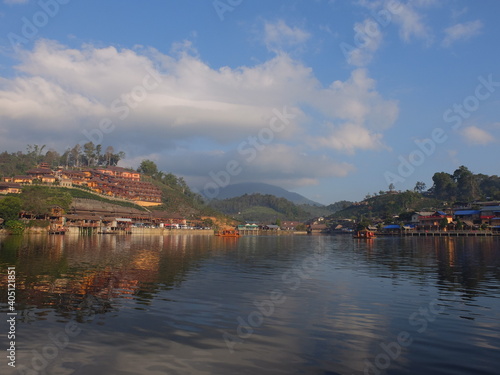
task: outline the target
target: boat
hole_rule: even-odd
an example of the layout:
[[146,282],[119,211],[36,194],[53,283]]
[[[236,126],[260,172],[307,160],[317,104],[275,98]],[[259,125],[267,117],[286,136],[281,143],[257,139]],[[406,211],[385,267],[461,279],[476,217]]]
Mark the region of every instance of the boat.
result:
[[353,235],[353,238],[358,239],[371,239],[376,238],[375,233],[366,229],[365,229],[363,230],[357,231],[356,234]]
[[215,236],[224,237],[230,237],[234,238],[239,237],[241,236],[238,230],[222,230],[221,231],[217,231],[215,234]]
[[54,228],[49,230],[48,233],[54,235],[64,235],[68,229],[60,227],[58,228]]

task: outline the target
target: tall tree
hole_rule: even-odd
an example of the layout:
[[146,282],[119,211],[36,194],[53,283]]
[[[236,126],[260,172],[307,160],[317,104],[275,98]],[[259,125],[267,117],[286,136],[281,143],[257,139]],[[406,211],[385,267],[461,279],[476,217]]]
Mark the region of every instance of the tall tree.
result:
[[109,165],[114,166],[116,166],[119,162],[120,160],[124,159],[126,155],[125,154],[123,151],[119,151],[118,153],[110,155],[110,161]]
[[81,146],[78,144],[76,144],[71,150],[71,164],[76,167],[78,167],[80,166],[81,158],[81,151],[82,153]]
[[137,171],[146,175],[154,177],[158,175],[158,170],[157,165],[152,161],[147,159],[142,161]]
[[86,160],[87,166],[93,166],[95,162],[96,152],[95,146],[92,142],[88,142],[84,144],[83,149],[84,155]]
[[35,164],[39,164],[41,161],[41,156],[43,149],[47,146],[45,145],[40,146],[36,144],[34,145],[28,145],[27,148],[27,153],[32,159],[32,160]]
[[97,165],[101,165],[102,151],[102,146],[101,144],[97,144],[95,148],[95,160],[97,164]]
[[105,157],[106,163],[105,165],[107,166],[111,165],[111,160],[112,156],[114,153],[114,148],[112,146],[108,146],[105,151]]
[[485,199],[486,198],[499,199],[500,195],[500,178],[496,175],[491,176],[485,176],[481,178],[479,183],[480,185],[480,190]]
[[61,155],[56,151],[52,149],[50,149],[45,155],[42,160],[46,163],[50,165],[49,166],[53,167],[58,166],[61,158]]
[[426,188],[426,184],[424,182],[418,181],[415,186],[414,189],[415,192],[417,192],[421,194]]
[[453,177],[456,183],[457,187],[457,194],[459,200],[468,201],[473,201],[479,198],[479,187],[476,178],[472,172],[468,168],[464,166],[460,166],[457,170],[454,171]]
[[433,175],[432,179],[434,184],[431,189],[434,195],[437,199],[448,200],[456,200],[456,190],[457,188],[456,183],[452,175],[444,172],[438,172]]

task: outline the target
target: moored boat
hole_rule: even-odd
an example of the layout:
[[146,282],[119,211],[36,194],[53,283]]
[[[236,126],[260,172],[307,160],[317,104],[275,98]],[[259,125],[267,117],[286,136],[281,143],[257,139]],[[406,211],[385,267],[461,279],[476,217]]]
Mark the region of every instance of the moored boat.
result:
[[365,230],[360,230],[356,232],[357,233],[353,235],[353,238],[360,239],[371,239],[376,238],[374,232],[364,229]]
[[215,236],[224,237],[233,237],[233,238],[241,236],[238,230],[221,230],[221,231],[217,231],[215,234]]
[[65,228],[53,228],[55,229],[51,229],[47,232],[50,234],[59,235],[64,235],[66,233],[67,229]]

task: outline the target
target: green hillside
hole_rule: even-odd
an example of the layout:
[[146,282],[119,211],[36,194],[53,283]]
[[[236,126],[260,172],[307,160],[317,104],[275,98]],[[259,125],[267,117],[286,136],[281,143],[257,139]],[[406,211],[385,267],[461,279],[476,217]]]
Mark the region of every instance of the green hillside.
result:
[[278,219],[299,220],[305,220],[311,217],[310,213],[284,198],[279,198],[273,195],[251,194],[246,194],[240,197],[231,198],[223,200],[213,200],[208,204],[215,209],[236,219],[244,221],[274,222]]
[[380,195],[366,199],[358,204],[354,204],[331,215],[331,218],[348,218],[352,219],[361,217],[388,218],[404,212],[441,209],[443,201],[428,197],[416,192],[407,191],[400,193],[393,193]]
[[[155,163],[149,160],[144,160],[138,169],[142,174],[143,181],[151,182],[162,191],[162,205],[145,209],[131,201],[116,200],[94,193],[88,188],[61,188],[54,185],[40,185],[23,188],[22,199],[28,194],[34,202],[38,195],[43,202],[47,197],[83,198],[141,210],[166,211],[170,214],[177,214],[184,217],[194,218],[202,216],[218,217],[222,219],[223,215],[205,204],[199,195],[192,192],[182,177],[159,171]],[[116,166],[126,155],[121,151],[117,152],[110,146],[104,148],[100,145],[94,145],[91,141],[82,146],[77,145],[61,154],[54,150],[46,150],[45,145],[28,145],[25,152],[20,151],[12,153],[4,152],[0,153],[0,177],[10,177],[16,175],[23,175],[29,170],[43,162],[53,169],[63,165],[66,169],[80,170],[80,168],[90,168]],[[50,198],[49,202],[57,199]]]

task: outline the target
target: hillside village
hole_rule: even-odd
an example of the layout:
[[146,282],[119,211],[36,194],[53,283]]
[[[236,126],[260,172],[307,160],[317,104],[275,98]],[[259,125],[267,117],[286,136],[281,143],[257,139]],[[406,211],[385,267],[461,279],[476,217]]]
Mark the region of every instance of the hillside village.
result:
[[[21,222],[32,231],[49,231],[49,233],[64,233],[68,232],[83,233],[96,233],[130,232],[132,228],[207,229],[221,221],[219,217],[202,214],[193,207],[188,206],[182,213],[175,210],[165,210],[164,203],[175,198],[175,192],[171,192],[169,197],[164,196],[159,183],[144,181],[151,177],[134,170],[115,166],[105,166],[69,168],[60,167],[52,168],[46,163],[42,162],[34,168],[28,169],[24,174],[3,177],[0,183],[0,207],[2,201],[7,202],[12,206],[10,217],[4,219],[0,213],[0,224],[12,220]],[[43,209],[22,209],[17,196],[22,197],[27,191],[41,201],[50,201],[54,203]],[[71,204],[66,207],[54,197],[67,195]],[[9,202],[9,197],[15,199]]]
[[151,183],[142,181],[140,173],[120,167],[111,166],[94,168],[83,168],[79,170],[70,170],[60,167],[53,171],[47,163],[41,163],[38,167],[27,171],[25,175],[19,175],[11,177],[4,177],[0,185],[0,193],[20,193],[23,184],[28,184],[39,183],[63,187],[85,187],[96,193],[116,198],[120,198],[132,201],[141,206],[153,206],[162,204],[161,195],[161,190]]
[[[441,171],[433,176],[434,184],[428,191],[423,191],[426,185],[418,181],[414,191],[396,191],[392,188],[367,197],[359,202],[341,202],[324,207],[297,205],[285,199],[271,195],[253,194],[208,203],[206,215],[191,209],[182,213],[167,209],[163,180],[166,176],[150,161],[144,161],[138,171],[113,165],[61,166],[52,167],[46,162],[42,162],[22,174],[4,176],[0,182],[0,196],[12,196],[21,195],[30,187],[38,187],[54,191],[55,195],[66,195],[65,188],[72,192],[71,205],[53,204],[46,211],[21,210],[10,218],[26,223],[42,221],[49,232],[60,233],[67,231],[128,232],[135,228],[192,229],[206,229],[221,225],[237,226],[240,231],[250,234],[258,231],[342,234],[365,228],[383,233],[409,233],[423,231],[449,231],[480,230],[494,232],[500,232],[500,201],[491,199],[481,201],[473,198],[488,194],[498,197],[499,179],[495,176],[474,175],[464,167],[459,167],[452,176]],[[250,218],[257,215],[265,211],[267,219],[256,221]],[[322,216],[311,218],[314,211],[323,212]],[[75,189],[82,192],[75,195]],[[0,217],[0,224],[6,220]],[[251,216],[245,217],[243,211]]]

